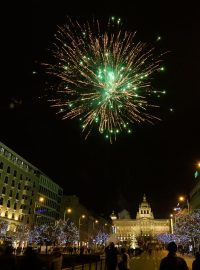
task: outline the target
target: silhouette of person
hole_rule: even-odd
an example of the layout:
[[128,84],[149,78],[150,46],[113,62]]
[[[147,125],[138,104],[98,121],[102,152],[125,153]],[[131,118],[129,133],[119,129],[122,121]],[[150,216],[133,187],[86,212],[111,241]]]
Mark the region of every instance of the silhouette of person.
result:
[[200,253],[198,252],[196,252],[195,257],[195,259],[192,264],[192,270],[200,270]]
[[15,270],[16,268],[16,259],[14,254],[13,253],[13,248],[10,246],[6,246],[4,250],[3,249],[3,253],[0,257],[0,269],[5,270]]
[[129,262],[130,260],[129,254],[127,253],[125,248],[121,248],[121,260],[118,265],[119,270],[129,270],[130,268]]
[[106,257],[105,261],[106,263],[106,269],[109,270],[116,270],[117,264],[117,257],[118,253],[117,249],[112,241],[105,249],[105,253]]
[[169,252],[167,256],[161,260],[160,266],[159,270],[189,270],[188,266],[187,266],[186,262],[183,258],[179,257],[176,255],[177,249],[177,244],[176,246],[175,242],[170,242],[167,248]]
[[35,251],[34,251],[32,247],[29,246],[27,247],[25,252],[21,263],[20,270],[33,270],[37,269],[37,270],[41,269],[40,266],[40,262],[38,256]]

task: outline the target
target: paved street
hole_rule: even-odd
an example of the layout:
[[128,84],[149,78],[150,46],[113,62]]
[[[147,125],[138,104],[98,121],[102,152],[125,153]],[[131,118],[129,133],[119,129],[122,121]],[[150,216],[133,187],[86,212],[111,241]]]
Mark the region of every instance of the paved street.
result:
[[[130,261],[130,270],[158,270],[159,268],[160,263],[161,259],[167,255],[167,251],[153,251],[151,255],[150,256],[145,252],[140,256],[136,257],[132,257]],[[192,269],[191,266],[194,258],[187,256],[180,256],[182,257],[186,260],[190,270]]]
[[[168,252],[166,251],[153,251],[151,255],[149,255],[145,252],[143,253],[139,256],[135,257],[131,257],[130,262],[130,270],[159,270],[159,267],[161,259],[166,256]],[[101,262],[95,263],[90,264],[92,265],[86,264],[85,263],[84,268],[81,267],[83,266],[78,266],[74,267],[74,270],[82,270],[80,269],[89,270],[105,270],[105,261]],[[188,256],[181,256],[180,254],[176,254],[179,256],[184,258],[185,259],[190,270],[192,269],[192,262],[194,259],[194,257]],[[65,268],[62,270],[72,270],[72,268]]]

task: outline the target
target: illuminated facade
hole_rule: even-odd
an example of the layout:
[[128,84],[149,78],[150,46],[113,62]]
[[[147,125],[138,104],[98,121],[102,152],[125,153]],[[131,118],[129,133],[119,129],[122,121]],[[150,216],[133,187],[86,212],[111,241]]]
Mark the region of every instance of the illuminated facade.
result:
[[195,180],[194,185],[190,193],[190,211],[198,209],[200,209],[200,180],[199,173],[198,173]]
[[113,222],[114,231],[113,229],[113,231],[115,236],[119,241],[123,241],[130,242],[135,238],[133,237],[150,237],[154,238],[157,235],[161,233],[169,233],[170,231],[170,220],[168,219],[155,219],[153,213],[149,204],[146,199],[146,196],[144,195],[142,203],[139,205],[139,209],[136,216],[136,219],[127,219],[125,218],[121,219],[117,219],[117,218],[112,212],[111,218]]
[[60,214],[60,206],[62,194],[63,192],[61,188],[48,177],[27,161],[6,146],[0,142],[0,220],[4,220],[8,222],[9,226],[9,230],[15,230],[16,225],[21,224],[27,224],[31,226],[34,224],[49,223],[59,218]]

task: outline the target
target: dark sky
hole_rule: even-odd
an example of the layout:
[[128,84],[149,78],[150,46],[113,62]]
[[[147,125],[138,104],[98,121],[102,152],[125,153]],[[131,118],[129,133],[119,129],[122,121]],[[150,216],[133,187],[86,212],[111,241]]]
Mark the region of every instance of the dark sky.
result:
[[[160,1],[160,5],[151,1],[147,4],[136,1],[87,1],[76,0],[72,1],[32,1],[29,7],[21,5],[10,6],[4,10],[7,15],[3,29],[5,51],[2,52],[5,59],[3,80],[7,83],[1,89],[0,111],[1,115],[1,141],[36,166],[64,188],[65,194],[77,194],[84,205],[93,210],[108,215],[113,210],[119,211],[126,208],[134,218],[144,192],[151,204],[155,217],[165,218],[169,216],[172,208],[176,203],[178,194],[188,194],[194,180],[193,174],[196,163],[200,158],[200,147],[199,143],[200,133],[200,89],[199,85],[200,39],[199,31],[200,27],[200,9],[191,2],[185,4],[181,1]],[[38,64],[48,57],[52,41],[58,25],[64,25],[67,15],[80,19],[87,20],[93,16],[105,22],[111,15],[120,16],[128,30],[133,31],[137,30],[137,37],[144,41],[151,41],[161,34],[162,38],[160,45],[163,50],[169,52],[164,59],[166,69],[165,73],[158,78],[158,84],[166,89],[167,93],[166,98],[161,100],[160,111],[163,120],[154,126],[144,125],[135,127],[131,136],[122,136],[112,145],[105,141],[103,137],[97,133],[85,140],[76,121],[70,120],[62,121],[60,116],[55,114],[54,110],[43,97],[45,93],[45,78]],[[169,107],[174,107],[174,113],[169,113]],[[38,74],[32,75],[33,69]]]

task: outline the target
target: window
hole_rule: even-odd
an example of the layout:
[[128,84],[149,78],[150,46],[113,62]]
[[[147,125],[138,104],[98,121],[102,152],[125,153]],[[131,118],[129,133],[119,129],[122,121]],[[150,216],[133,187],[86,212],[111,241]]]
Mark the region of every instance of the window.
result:
[[23,180],[23,177],[21,173],[20,176],[20,180]]
[[16,194],[16,199],[19,199],[19,193]]
[[4,182],[6,185],[8,182],[8,177],[6,175]]
[[3,205],[3,198],[0,198],[0,205]]
[[12,197],[13,192],[14,191],[10,190],[9,195],[9,197]]
[[7,169],[7,173],[10,173],[10,167],[8,165]]
[[2,161],[0,164],[0,169],[3,169],[3,165],[4,165]]
[[17,171],[15,169],[14,171],[14,177],[18,176],[17,175]]
[[5,212],[5,217],[8,217],[8,211]]
[[7,207],[11,208],[10,207],[10,200],[8,200],[7,205]]
[[15,181],[13,179],[12,181],[12,187],[16,186],[15,185]]
[[21,184],[19,182],[18,187],[19,190],[21,188]]
[[14,213],[12,213],[12,219],[14,219]]
[[17,208],[17,203],[14,203],[14,210],[18,209]]
[[6,187],[3,187],[2,190],[2,194],[5,194],[6,192]]

